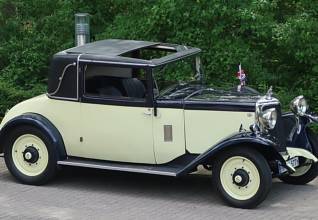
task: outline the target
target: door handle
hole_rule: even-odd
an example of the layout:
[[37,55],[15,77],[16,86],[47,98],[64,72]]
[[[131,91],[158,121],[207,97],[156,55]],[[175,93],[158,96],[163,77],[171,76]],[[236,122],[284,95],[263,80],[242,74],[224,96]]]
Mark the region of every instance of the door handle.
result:
[[152,110],[153,109],[149,108],[144,112],[144,115],[148,115],[148,116],[152,115]]

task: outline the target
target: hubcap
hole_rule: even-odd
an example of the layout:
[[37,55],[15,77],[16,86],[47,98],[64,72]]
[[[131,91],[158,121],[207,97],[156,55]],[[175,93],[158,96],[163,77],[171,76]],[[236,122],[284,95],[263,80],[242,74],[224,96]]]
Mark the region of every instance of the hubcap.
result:
[[257,192],[260,186],[260,175],[257,168],[254,163],[250,160],[244,157],[240,156],[234,156],[226,160],[223,164],[220,171],[220,180],[223,188],[228,195],[235,199],[240,200],[246,200],[252,198]]
[[241,183],[242,181],[242,177],[239,175],[238,175],[234,177],[234,181],[237,185]]
[[30,152],[26,152],[24,155],[25,160],[27,161],[32,159],[32,154]]
[[47,168],[49,158],[47,148],[44,142],[38,137],[34,135],[30,134],[26,134],[17,138],[12,147],[12,156],[13,162],[15,166],[19,171],[25,175],[30,176],[36,176],[42,173]]
[[27,147],[23,153],[23,156],[25,161],[33,164],[37,162],[39,158],[39,154],[38,150],[34,147],[32,146],[28,146],[30,147]]
[[250,179],[249,178],[249,174],[243,169],[238,169],[234,172],[233,176],[233,180],[234,184],[236,184],[238,186],[242,187],[248,185]]

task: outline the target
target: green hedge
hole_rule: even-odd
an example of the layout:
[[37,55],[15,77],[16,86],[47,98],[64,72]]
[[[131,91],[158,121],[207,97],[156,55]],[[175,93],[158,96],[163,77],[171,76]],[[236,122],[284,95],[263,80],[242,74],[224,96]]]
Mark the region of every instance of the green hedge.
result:
[[214,86],[233,86],[237,84],[233,74],[237,71],[237,64],[241,62],[244,69],[248,71],[249,84],[263,92],[271,85],[285,106],[296,95],[303,94],[309,99],[313,108],[318,111],[317,97],[318,85],[318,2],[306,0],[290,1],[244,0],[240,1],[220,0],[116,0],[101,1],[95,0],[88,1],[36,0],[0,0],[0,113],[3,114],[5,110],[21,100],[36,95],[45,91],[47,73],[50,57],[56,52],[74,45],[74,13],[79,12],[87,12],[91,14],[91,24],[92,36],[94,40],[110,38],[149,40],[183,44],[199,47],[203,49],[203,62],[209,83]]

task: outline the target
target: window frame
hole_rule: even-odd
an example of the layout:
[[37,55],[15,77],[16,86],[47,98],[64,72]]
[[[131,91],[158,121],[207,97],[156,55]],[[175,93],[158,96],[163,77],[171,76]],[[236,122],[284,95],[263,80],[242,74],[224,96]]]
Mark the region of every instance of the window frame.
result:
[[[79,70],[79,75],[80,81],[79,79],[80,102],[85,103],[97,104],[108,105],[126,106],[139,107],[153,107],[153,97],[152,72],[152,68],[143,66],[122,64],[114,64],[100,63],[94,62],[80,61],[78,66]],[[146,76],[146,95],[144,99],[135,98],[131,97],[127,97],[105,96],[90,96],[85,93],[85,72],[84,68],[87,64],[104,66],[124,68],[129,68],[144,69]]]

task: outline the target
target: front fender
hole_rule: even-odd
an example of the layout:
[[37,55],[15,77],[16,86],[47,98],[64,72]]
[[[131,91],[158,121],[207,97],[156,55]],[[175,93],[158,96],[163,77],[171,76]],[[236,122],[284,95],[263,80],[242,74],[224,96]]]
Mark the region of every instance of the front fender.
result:
[[30,125],[35,127],[39,129],[43,132],[49,137],[52,142],[53,146],[57,149],[57,156],[58,160],[62,160],[66,159],[67,154],[65,149],[63,140],[61,135],[57,129],[48,119],[43,116],[39,114],[33,113],[27,113],[23,114],[13,118],[7,122],[5,124],[1,129],[0,132],[0,152],[3,153],[3,144],[5,140],[6,136],[11,130],[18,126],[23,125]]
[[317,135],[307,126],[310,124],[310,120],[308,118],[304,117],[300,117],[299,122],[299,126],[298,128],[297,123],[295,115],[291,113],[287,113],[283,115],[285,130],[285,132],[288,134],[287,139],[287,147],[298,148],[304,149],[312,153],[317,157],[318,155],[318,139]]
[[317,134],[316,134],[309,128],[306,129],[307,137],[308,139],[312,149],[312,152],[317,158],[318,154],[318,138]]
[[269,160],[279,160],[283,165],[287,164],[281,154],[276,150],[277,144],[273,141],[268,138],[268,137],[257,135],[251,132],[240,132],[233,135],[221,141],[207,150],[196,158],[182,170],[179,174],[184,175],[193,171],[198,165],[208,163],[210,162],[211,158],[215,157],[218,153],[226,149],[230,149],[232,147],[244,146],[248,146],[255,149],[264,155],[265,158]]

